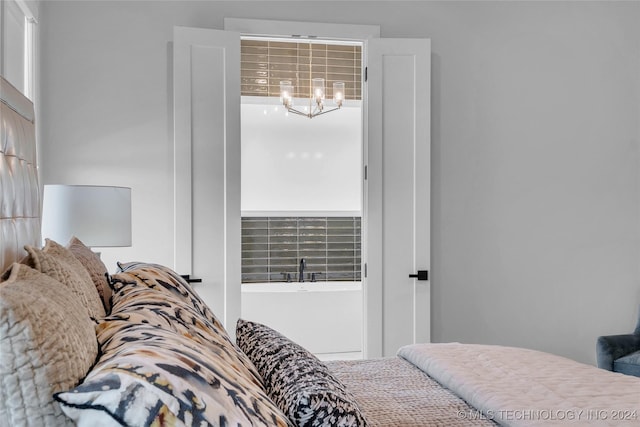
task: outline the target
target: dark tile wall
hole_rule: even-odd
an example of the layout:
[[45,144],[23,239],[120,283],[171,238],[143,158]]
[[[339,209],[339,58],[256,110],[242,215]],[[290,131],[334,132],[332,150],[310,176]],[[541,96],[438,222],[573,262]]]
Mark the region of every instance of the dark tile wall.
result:
[[312,77],[321,77],[325,79],[326,99],[331,99],[333,95],[333,81],[340,81],[345,82],[345,95],[347,100],[361,100],[361,88],[362,46],[351,45],[311,44],[307,43],[254,40],[241,40],[241,95],[246,96],[273,96],[278,97],[280,93],[280,81],[290,80],[294,86],[295,97],[308,98],[310,91],[310,60]]
[[242,222],[242,283],[298,281],[299,262],[303,257],[306,262],[304,281],[310,281],[313,272],[317,281],[361,281],[361,217],[243,217]]

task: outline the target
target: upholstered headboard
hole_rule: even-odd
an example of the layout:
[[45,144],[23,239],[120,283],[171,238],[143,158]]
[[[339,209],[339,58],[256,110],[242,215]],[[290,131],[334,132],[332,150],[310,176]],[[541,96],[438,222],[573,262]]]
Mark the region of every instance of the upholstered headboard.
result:
[[0,217],[0,273],[6,269],[11,263],[20,259],[26,254],[23,248],[26,244],[37,246],[41,244],[40,229],[40,189],[38,181],[34,115],[33,103],[13,86],[0,76]]

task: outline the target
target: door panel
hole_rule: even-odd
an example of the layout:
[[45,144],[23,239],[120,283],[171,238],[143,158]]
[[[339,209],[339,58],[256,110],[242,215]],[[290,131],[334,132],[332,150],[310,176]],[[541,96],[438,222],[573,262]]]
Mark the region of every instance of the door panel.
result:
[[[400,346],[417,342],[428,342],[430,338],[430,286],[428,281],[420,281],[408,275],[430,268],[430,71],[430,41],[425,39],[378,39],[369,41],[368,60],[369,149],[368,218],[369,247],[367,293],[367,357],[395,355]],[[382,316],[377,318],[378,309]]]
[[182,274],[190,274],[204,281],[195,289],[223,322],[232,335],[235,329],[235,322],[240,314],[240,153],[240,39],[239,33],[201,29],[176,27],[174,33],[175,199],[175,268]]

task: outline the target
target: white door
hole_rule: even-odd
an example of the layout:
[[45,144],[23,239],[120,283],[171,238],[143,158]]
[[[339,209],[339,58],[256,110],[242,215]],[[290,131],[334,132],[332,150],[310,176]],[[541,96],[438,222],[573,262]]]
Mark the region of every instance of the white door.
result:
[[174,159],[175,177],[175,269],[181,274],[190,274],[203,281],[195,287],[197,291],[225,325],[231,335],[235,333],[235,323],[240,314],[241,283],[240,217],[240,37],[238,33],[193,28],[175,27],[174,32],[174,133],[175,155]]
[[[365,184],[365,234],[363,238],[363,255],[368,268],[365,283],[365,357],[392,356],[401,345],[417,342],[428,342],[430,338],[430,282],[413,279],[408,275],[430,269],[430,41],[425,39],[369,39],[367,43],[368,73],[365,134],[369,140],[364,149],[369,176]],[[240,313],[241,294],[240,209],[240,37],[236,32],[176,27],[174,37],[175,188],[175,268],[181,273],[190,273],[204,280],[196,289],[232,333]]]
[[[368,98],[368,140],[367,225],[367,280],[365,289],[367,334],[366,345],[366,357],[393,356],[401,346],[417,342],[430,342],[430,282],[424,278],[430,268],[430,39],[371,39],[368,45]],[[410,278],[421,271],[420,278]]]

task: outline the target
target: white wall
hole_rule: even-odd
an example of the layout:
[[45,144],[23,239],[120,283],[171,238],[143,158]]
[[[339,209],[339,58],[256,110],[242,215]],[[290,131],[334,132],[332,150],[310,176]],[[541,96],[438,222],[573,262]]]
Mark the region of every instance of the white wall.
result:
[[347,107],[312,119],[292,114],[286,114],[282,106],[270,104],[252,104],[243,102],[241,106],[242,162],[241,168],[242,180],[241,208],[244,216],[253,215],[312,215],[331,216],[360,215],[362,179],[362,110],[359,106]]
[[628,332],[633,328],[640,300],[640,58],[640,2],[263,2],[61,2],[43,2],[41,9],[42,99],[40,122],[44,183],[114,184],[133,187],[133,248],[103,251],[105,259],[141,259],[172,265],[173,224],[171,39],[173,24],[223,29],[223,17],[305,20],[380,25],[383,37],[427,37],[432,39],[432,338],[437,341],[460,341],[517,345],[545,350],[593,363],[597,335]]

